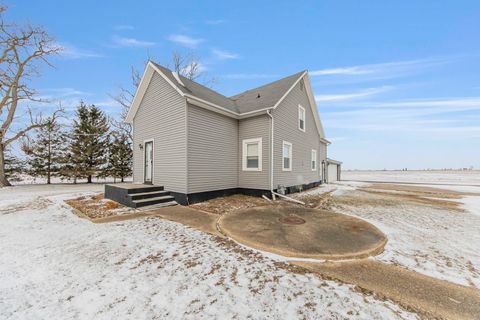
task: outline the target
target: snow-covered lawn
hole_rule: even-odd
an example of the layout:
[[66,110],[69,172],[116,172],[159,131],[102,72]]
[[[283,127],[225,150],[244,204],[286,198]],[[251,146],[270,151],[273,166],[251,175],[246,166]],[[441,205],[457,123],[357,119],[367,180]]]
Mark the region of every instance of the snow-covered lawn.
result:
[[[370,222],[376,226],[386,234],[389,240],[383,253],[374,258],[385,262],[399,264],[413,270],[438,278],[465,285],[480,287],[480,196],[467,196],[454,200],[463,203],[462,207],[467,211],[461,212],[407,201],[395,205],[391,203],[382,206],[380,202],[370,205],[363,199],[382,199],[381,195],[372,195],[355,189],[369,184],[352,181],[341,181],[335,187],[339,189],[332,195],[358,198],[358,205],[344,205],[336,210],[346,214],[357,216]],[[356,172],[342,173],[342,179],[355,178],[359,180],[372,181],[404,182],[408,181],[421,182],[426,186],[463,192],[476,193],[480,194],[480,171],[447,171],[442,175],[441,171],[433,172],[429,171],[405,172],[364,171],[360,174]],[[446,182],[459,185],[439,185]]]
[[116,318],[145,319],[213,319],[261,319],[376,318],[415,318],[413,314],[405,313],[392,303],[378,300],[353,290],[351,286],[323,280],[311,274],[292,273],[268,258],[226,245],[217,239],[179,224],[156,218],[126,221],[107,224],[94,224],[76,217],[64,203],[64,199],[101,191],[101,185],[27,186],[0,189],[0,319],[112,319]]
[[348,171],[344,170],[341,175],[342,180],[357,181],[371,181],[412,183],[433,184],[446,184],[471,185],[480,186],[480,170],[431,170],[387,171],[373,171],[363,170]]

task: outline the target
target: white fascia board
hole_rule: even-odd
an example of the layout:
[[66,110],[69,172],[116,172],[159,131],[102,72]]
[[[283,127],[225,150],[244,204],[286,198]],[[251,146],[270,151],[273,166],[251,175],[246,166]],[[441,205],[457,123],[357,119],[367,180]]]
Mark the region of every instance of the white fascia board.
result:
[[132,123],[136,113],[150,82],[154,72],[156,72],[166,81],[183,97],[184,93],[158,68],[150,61],[149,61],[142,76],[140,83],[137,89],[133,99],[129,110],[125,119],[125,122]]
[[204,108],[208,110],[222,114],[232,118],[239,119],[239,114],[222,107],[199,98],[186,94],[185,95],[186,99],[188,103]]
[[305,75],[307,72],[306,70],[294,83],[281,98],[277,102],[273,107],[273,109],[276,109],[279,105],[293,89],[298,83]]
[[149,60],[149,65],[163,77],[167,82],[168,83],[179,93],[182,97],[185,96],[184,92],[176,85],[158,68],[152,63]]
[[130,123],[132,123],[136,113],[150,82],[153,75],[154,71],[152,68],[147,65],[147,66],[142,76],[139,86],[138,86],[133,99],[125,120],[125,122]]
[[320,138],[324,139],[325,135],[323,127],[321,123],[317,106],[315,100],[313,92],[309,78],[308,73],[306,73],[304,79],[305,85],[307,96],[308,96],[311,108],[314,115],[315,124],[316,124],[320,137]]

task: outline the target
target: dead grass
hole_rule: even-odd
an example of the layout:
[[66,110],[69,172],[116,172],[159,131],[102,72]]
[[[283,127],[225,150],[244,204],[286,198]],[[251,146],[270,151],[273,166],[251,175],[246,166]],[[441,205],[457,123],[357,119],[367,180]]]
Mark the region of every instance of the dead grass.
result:
[[95,219],[102,218],[119,215],[123,211],[127,211],[131,209],[116,202],[109,200],[104,200],[104,193],[99,194],[94,196],[81,197],[64,201],[69,205],[79,211],[86,216],[91,219]]
[[199,203],[193,204],[189,206],[194,209],[203,211],[219,215],[226,214],[233,212],[238,210],[267,205],[271,205],[271,202],[259,197],[248,196],[244,195],[233,195],[226,197],[222,197]]

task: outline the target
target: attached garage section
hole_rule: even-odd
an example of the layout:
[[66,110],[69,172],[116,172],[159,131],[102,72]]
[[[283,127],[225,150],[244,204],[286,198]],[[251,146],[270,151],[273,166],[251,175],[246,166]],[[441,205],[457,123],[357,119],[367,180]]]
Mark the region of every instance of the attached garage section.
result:
[[342,162],[331,159],[327,159],[327,180],[329,183],[337,181],[339,181],[341,177],[341,166]]

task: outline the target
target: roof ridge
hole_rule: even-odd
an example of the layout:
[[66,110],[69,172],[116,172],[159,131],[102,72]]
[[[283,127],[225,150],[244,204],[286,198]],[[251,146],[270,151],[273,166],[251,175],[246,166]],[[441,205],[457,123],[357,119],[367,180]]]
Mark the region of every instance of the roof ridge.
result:
[[308,71],[306,69],[289,75],[271,82],[246,90],[236,94],[228,97],[228,98],[234,100],[232,101],[237,101],[233,98],[239,96],[245,93],[257,90],[261,88],[269,86],[286,79],[298,75],[298,77]]

